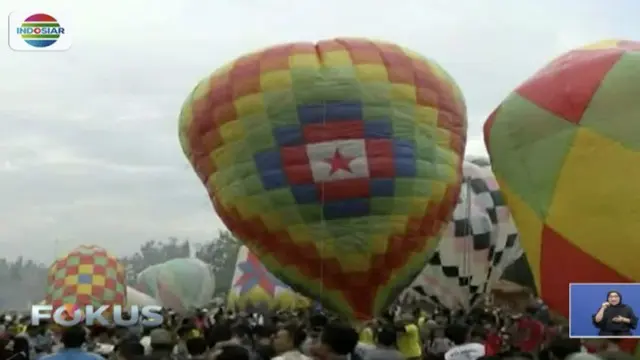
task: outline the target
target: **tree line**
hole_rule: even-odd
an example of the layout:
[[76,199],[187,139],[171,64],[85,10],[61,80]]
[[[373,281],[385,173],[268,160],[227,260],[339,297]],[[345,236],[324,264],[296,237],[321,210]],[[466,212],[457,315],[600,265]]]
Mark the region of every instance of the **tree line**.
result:
[[[216,294],[223,294],[227,292],[233,276],[237,254],[242,244],[227,231],[220,231],[216,237],[204,243],[197,243],[173,237],[160,241],[156,240],[150,240],[141,245],[135,253],[118,259],[125,266],[128,285],[135,284],[137,275],[147,267],[165,262],[172,259],[194,256],[208,264],[216,277]],[[0,257],[0,302],[0,309],[23,309],[32,303],[42,300],[45,295],[49,264],[44,264],[33,261],[20,256],[14,262]]]
[[[125,266],[127,274],[127,281],[129,285],[135,284],[137,275],[149,266],[162,263],[175,258],[182,258],[194,256],[208,264],[216,279],[216,296],[223,295],[228,291],[234,274],[236,258],[241,244],[229,231],[221,231],[212,239],[203,243],[195,243],[173,237],[161,241],[151,240],[141,245],[137,251],[131,255],[119,258],[120,262]],[[0,309],[24,309],[32,302],[37,302],[44,298],[47,282],[48,266],[22,257],[12,261],[0,257]],[[524,256],[505,270],[503,278],[534,289],[532,272]]]

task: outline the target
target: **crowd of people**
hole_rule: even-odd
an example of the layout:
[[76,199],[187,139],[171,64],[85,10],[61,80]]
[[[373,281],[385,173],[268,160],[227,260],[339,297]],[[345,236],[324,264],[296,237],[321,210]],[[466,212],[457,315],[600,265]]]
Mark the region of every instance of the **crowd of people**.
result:
[[470,313],[454,313],[436,309],[429,314],[421,310],[391,312],[374,320],[357,324],[345,322],[322,311],[281,312],[265,315],[229,312],[221,308],[215,311],[199,310],[185,317],[167,311],[162,325],[153,327],[111,327],[78,325],[69,327],[62,327],[46,322],[36,326],[30,325],[30,319],[15,314],[0,316],[0,360],[217,360],[413,360],[422,359],[445,360],[514,359],[564,360],[574,356],[575,360],[602,359],[624,359],[632,356],[618,351],[615,340],[601,340],[590,342],[569,338],[566,328],[546,319],[533,307],[521,315],[495,307],[475,310]]

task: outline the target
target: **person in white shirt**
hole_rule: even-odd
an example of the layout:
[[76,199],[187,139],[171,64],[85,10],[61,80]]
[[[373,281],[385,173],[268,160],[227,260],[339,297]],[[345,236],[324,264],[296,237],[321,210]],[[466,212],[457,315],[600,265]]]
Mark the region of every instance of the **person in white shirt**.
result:
[[142,337],[141,337],[139,342],[144,348],[144,354],[146,355],[150,355],[152,351],[151,345],[151,341],[150,334],[152,329],[153,331],[153,328],[148,327],[144,327],[142,330]]
[[[445,353],[445,360],[475,360],[481,357],[485,356],[485,346],[476,339],[476,336],[472,336],[471,332],[467,326],[462,324],[453,324],[448,326],[445,332],[446,336],[453,342],[454,346]],[[471,337],[475,338],[472,341]]]
[[311,358],[305,355],[299,350],[305,338],[305,334],[302,328],[294,324],[290,324],[280,328],[276,333],[273,342],[274,349],[278,355],[272,359],[275,360],[311,360]]

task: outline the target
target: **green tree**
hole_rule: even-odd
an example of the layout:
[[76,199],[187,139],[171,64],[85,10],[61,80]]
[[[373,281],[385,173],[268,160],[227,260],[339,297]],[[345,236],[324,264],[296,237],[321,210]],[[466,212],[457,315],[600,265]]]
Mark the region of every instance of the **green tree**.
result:
[[14,261],[9,261],[5,259],[0,259],[0,288],[5,289],[10,289],[10,291],[5,291],[0,293],[0,309],[7,310],[27,310],[29,305],[36,302],[41,301],[44,297],[47,281],[47,267],[43,265],[30,260],[20,257]]
[[242,244],[228,231],[220,231],[217,237],[211,241],[204,244],[198,245],[195,256],[209,265],[213,274],[215,274],[216,284],[216,289],[215,294],[218,296],[226,293],[230,289],[235,269],[235,264],[237,259],[237,255]]
[[148,241],[142,245],[136,253],[119,259],[125,267],[127,271],[127,281],[130,285],[135,283],[138,274],[148,267],[153,265],[162,263],[172,259],[190,257],[190,243],[186,240],[180,240],[174,237],[170,237],[169,239],[163,242],[152,240]]

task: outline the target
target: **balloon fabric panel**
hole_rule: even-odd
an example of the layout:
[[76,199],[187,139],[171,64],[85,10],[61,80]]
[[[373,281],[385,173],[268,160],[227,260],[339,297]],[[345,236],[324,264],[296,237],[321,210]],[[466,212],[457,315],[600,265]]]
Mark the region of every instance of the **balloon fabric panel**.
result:
[[160,302],[156,299],[135,289],[136,288],[127,287],[127,302],[126,306],[130,307],[131,306],[139,306],[156,305],[160,305]]
[[152,297],[157,297],[157,279],[161,264],[157,264],[148,267],[138,274],[135,288],[139,291],[148,295]]
[[[552,310],[568,317],[568,284],[572,282],[640,282],[640,262],[636,260],[640,246],[635,240],[640,230],[640,225],[636,220],[640,214],[640,155],[639,128],[640,106],[637,100],[640,96],[640,42],[609,40],[571,51],[555,60],[518,87],[491,115],[484,125],[485,140],[496,176],[500,183],[521,235],[521,241],[531,267],[539,294]],[[624,346],[627,350],[635,349],[636,341],[625,341]]]
[[163,263],[150,266],[138,275],[136,289],[161,301],[164,306],[172,308],[176,311],[183,312],[189,309],[205,305],[212,299],[215,288],[215,279],[207,264],[196,258],[179,258],[167,261]]
[[523,253],[518,241],[518,235],[497,183],[487,162],[476,162],[472,160],[464,163],[464,177],[459,200],[454,212],[452,220],[445,231],[437,250],[418,277],[414,281],[400,299],[401,302],[421,301],[425,300],[452,309],[470,309],[481,299],[481,295],[488,293],[494,282],[500,278],[505,268],[519,258]]
[[[640,91],[640,42],[610,40],[572,51],[562,56],[526,82],[495,111],[485,124],[485,139],[499,180],[508,187],[505,194],[522,235],[522,241],[540,294],[550,308],[568,316],[568,282],[639,282],[640,263],[635,259],[638,247],[633,241],[640,228],[635,220],[640,212],[638,157],[638,118],[640,111],[637,101]],[[509,136],[521,136],[533,126],[537,129],[524,144],[511,142],[505,136],[505,129],[512,129]],[[636,347],[637,341],[626,338],[621,346],[630,352]],[[535,143],[544,143],[553,150],[544,155]],[[516,159],[505,157],[503,151],[510,151],[518,147]],[[547,166],[535,161],[534,157],[547,158]],[[560,100],[556,103],[539,94],[545,93]],[[563,102],[575,107],[571,111],[562,106]],[[531,199],[537,187],[538,199]],[[529,180],[518,174],[527,174]],[[531,123],[538,118],[539,124]]]
[[493,173],[489,159],[481,158],[476,158],[469,161],[465,175],[471,189],[470,193],[476,208],[487,213],[492,223],[492,238],[496,241],[491,244],[489,260],[491,265],[486,280],[490,289],[493,283],[501,279],[506,268],[523,256],[524,252],[520,244],[519,236],[511,213],[507,205],[498,183]]
[[485,138],[495,172],[511,208],[522,237],[522,243],[530,263],[539,293],[551,309],[568,316],[568,283],[573,282],[626,282],[638,280],[640,265],[636,258],[632,241],[640,230],[640,225],[630,220],[640,213],[639,171],[634,159],[639,158],[637,137],[640,131],[635,120],[640,111],[636,100],[640,94],[640,48],[636,42],[608,41],[572,51],[555,60],[523,84],[502,103],[485,124]]
[[288,286],[268,271],[255,255],[250,252],[244,245],[238,253],[238,258],[236,264],[236,269],[233,279],[231,289],[228,295],[228,307],[239,311],[260,312],[266,312],[276,310],[291,309],[308,304],[303,299],[303,297],[297,294]]
[[244,260],[244,261],[238,263],[238,268],[242,273],[240,277],[234,282],[233,286],[238,287],[240,295],[244,294],[250,289],[257,286],[266,291],[268,295],[272,297],[276,295],[275,293],[277,287],[286,287],[286,285],[266,270],[257,257],[249,252]]
[[273,273],[298,290],[349,317],[372,317],[392,301],[417,273],[437,244],[441,229],[451,215],[459,190],[466,131],[466,110],[463,97],[454,80],[438,65],[396,45],[360,39],[337,39],[311,43],[297,43],[277,46],[244,56],[215,72],[197,86],[183,107],[180,118],[180,134],[183,150],[207,189],[217,212],[229,229],[251,249]]
[[203,306],[212,299],[215,288],[215,280],[208,267],[207,264],[196,258],[180,258],[170,260],[160,265],[160,269],[157,278],[158,283],[163,287],[163,293],[170,292],[174,295],[172,296],[180,299],[180,307],[185,309]]
[[125,270],[115,257],[111,255],[105,250],[96,246],[79,246],[64,257],[55,261],[49,269],[47,294],[45,299],[46,303],[50,304],[56,307],[68,304],[79,306],[91,305],[95,306],[108,305],[125,305],[126,299]]
[[185,313],[189,310],[187,305],[184,301],[178,289],[175,288],[173,281],[168,279],[164,276],[157,278],[157,297],[161,302],[163,306],[171,309],[179,313]]

